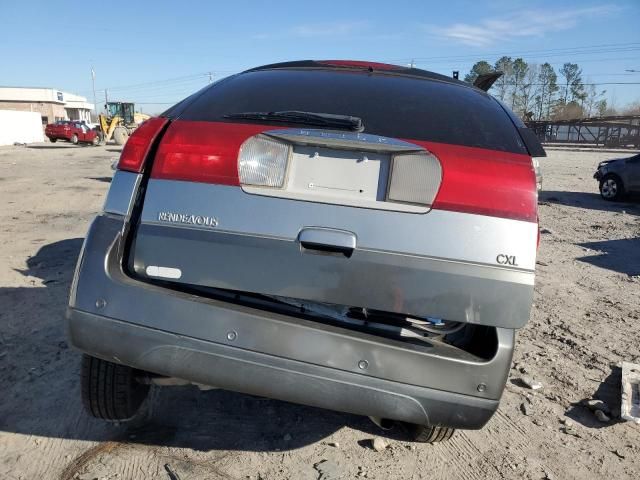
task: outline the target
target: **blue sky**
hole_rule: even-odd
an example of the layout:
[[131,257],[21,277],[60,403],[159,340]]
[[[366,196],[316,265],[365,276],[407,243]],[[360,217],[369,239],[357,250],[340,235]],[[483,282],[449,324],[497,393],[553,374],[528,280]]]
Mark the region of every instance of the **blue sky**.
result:
[[557,69],[566,60],[581,64],[585,79],[595,83],[637,82],[637,85],[600,85],[598,89],[607,89],[607,98],[619,107],[640,99],[640,73],[624,72],[628,69],[640,71],[640,0],[617,0],[612,2],[491,0],[487,1],[333,1],[311,2],[282,0],[269,2],[251,1],[140,1],[96,3],[20,2],[2,0],[0,7],[0,86],[48,86],[87,96],[92,101],[90,66],[94,65],[99,105],[107,88],[111,100],[135,100],[146,112],[158,112],[208,83],[210,74],[213,80],[261,64],[298,59],[365,59],[407,65],[413,58],[417,67],[446,74],[459,69],[462,76],[476,60],[485,59],[492,63],[503,53],[535,63],[551,62]]

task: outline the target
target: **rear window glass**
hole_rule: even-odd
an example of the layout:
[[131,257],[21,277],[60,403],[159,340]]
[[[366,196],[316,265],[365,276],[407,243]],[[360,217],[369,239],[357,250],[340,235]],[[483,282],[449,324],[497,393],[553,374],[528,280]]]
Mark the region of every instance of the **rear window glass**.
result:
[[225,115],[241,112],[295,110],[356,116],[362,118],[366,133],[390,137],[446,143],[519,153],[527,153],[513,123],[498,103],[485,93],[453,83],[413,78],[405,76],[334,70],[304,69],[275,69],[249,72],[232,77],[213,85],[190,104],[180,115],[182,119],[200,121],[240,121],[225,119]]

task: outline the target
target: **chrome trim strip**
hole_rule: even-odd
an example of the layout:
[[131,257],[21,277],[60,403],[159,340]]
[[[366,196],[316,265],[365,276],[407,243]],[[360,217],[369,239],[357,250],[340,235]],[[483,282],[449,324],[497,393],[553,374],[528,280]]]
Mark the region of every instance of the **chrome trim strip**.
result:
[[263,134],[297,144],[310,145],[319,145],[380,152],[408,152],[425,151],[425,148],[414,144],[393,138],[363,133],[337,131],[318,129],[282,129],[263,132]]

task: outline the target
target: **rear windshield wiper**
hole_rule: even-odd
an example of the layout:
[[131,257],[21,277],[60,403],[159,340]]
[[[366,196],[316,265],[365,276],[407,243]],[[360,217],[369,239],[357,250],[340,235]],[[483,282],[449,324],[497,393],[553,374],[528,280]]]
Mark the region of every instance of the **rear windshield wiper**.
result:
[[361,118],[352,116],[301,111],[290,110],[288,111],[258,112],[241,112],[224,115],[224,118],[233,119],[261,120],[266,121],[292,123],[329,127],[339,129],[345,129],[358,132],[364,131],[364,125]]

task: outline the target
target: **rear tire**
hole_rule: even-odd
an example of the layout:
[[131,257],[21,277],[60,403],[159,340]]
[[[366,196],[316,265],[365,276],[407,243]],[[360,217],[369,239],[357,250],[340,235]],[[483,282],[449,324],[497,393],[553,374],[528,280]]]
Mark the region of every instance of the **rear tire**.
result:
[[50,138],[50,142],[53,143],[55,143],[57,140],[57,138]]
[[85,354],[82,359],[81,376],[81,391],[83,404],[87,412],[94,417],[110,421],[127,421],[134,417],[148,394],[149,386],[139,383],[136,379],[136,375],[140,373],[131,367],[117,364],[96,358]]
[[79,144],[78,143],[78,138],[77,134],[73,134],[71,138],[71,143],[75,145]]
[[602,198],[609,201],[615,201],[619,200],[624,194],[624,188],[621,179],[617,175],[609,174],[601,179],[599,187]]
[[435,443],[447,441],[451,438],[455,431],[455,429],[446,427],[418,425],[414,424],[403,423],[404,430],[406,431],[412,441],[423,443]]
[[96,135],[92,141],[92,145],[95,146],[99,146],[100,142],[100,138],[99,135]]

